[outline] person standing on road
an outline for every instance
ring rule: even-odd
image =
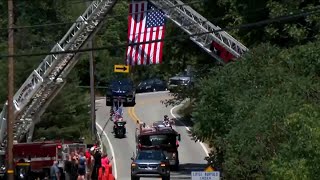
[[[85,157],[83,152],[80,152],[79,160],[78,169],[78,180],[85,180],[86,174],[86,157]]]
[[[91,179],[91,175],[93,170],[93,164],[94,160],[92,159],[94,159],[92,155],[92,150],[93,152],[94,148],[93,146],[92,148],[87,150],[85,155],[87,160],[87,168],[86,166],[87,171],[86,176],[87,180],[90,180]]]
[[[94,163],[92,175],[91,178],[92,176],[92,180],[97,180],[98,178],[99,169],[101,166],[101,154],[99,150],[99,148],[96,148],[94,152]]]
[[[53,180],[60,180],[60,171],[58,167],[58,162],[56,161],[54,161],[53,164],[50,169],[50,179]]]
[[[103,153],[101,160],[101,163],[104,168],[106,166],[109,165],[110,161],[108,157],[108,154],[107,153]]]
[[[64,163],[65,179],[66,180],[74,180],[72,179],[71,178],[72,169],[72,165],[71,158],[69,156],[71,155],[67,155],[66,158],[65,162]]]

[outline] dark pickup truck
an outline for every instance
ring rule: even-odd
[[[135,104],[135,96],[136,92],[133,82],[129,79],[122,79],[120,80],[115,80],[111,81],[107,87],[106,96],[106,106],[112,106],[114,101],[120,101],[122,102],[124,106],[134,106]]]

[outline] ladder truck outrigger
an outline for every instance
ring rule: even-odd
[[[51,50],[51,54],[45,57],[38,67],[30,75],[15,94],[13,99],[14,107],[14,115],[15,119],[14,126],[14,141],[17,143],[24,141],[31,142],[35,124],[41,120],[41,116],[51,102],[63,87],[66,83],[65,79],[77,62],[79,54],[76,51],[84,48],[89,41],[102,26],[107,14],[109,13],[117,2],[117,0],[93,0],[91,4],[80,17],[76,21],[61,40],[55,44]],[[166,13],[167,18],[171,20],[180,28],[188,34],[191,35],[190,39],[202,49],[223,64],[224,62],[228,61],[230,57],[234,58],[238,58],[244,54],[248,50],[245,46],[219,27],[211,23],[189,6],[178,0],[148,0]],[[0,154],[4,155],[7,148],[6,135],[6,127],[7,104],[6,102],[0,114]],[[65,54],[57,53],[56,52],[66,51],[71,52]],[[228,57],[225,52],[229,53]]]
[[[151,126],[146,125],[145,123],[141,123],[137,122],[139,126],[136,130],[135,136],[136,140],[136,153],[141,150],[148,149],[161,149],[164,153],[168,159],[170,163],[170,165],[174,170],[178,170],[179,168],[179,152],[178,154],[179,141],[181,141],[181,137],[180,135],[174,128],[162,125],[162,124],[155,123]]]

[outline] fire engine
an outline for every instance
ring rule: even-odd
[[[139,127],[136,129],[136,133],[137,153],[139,150],[148,149],[161,149],[167,157],[169,160],[170,164],[174,170],[178,170],[179,168],[179,152],[178,154],[179,141],[181,141],[181,139],[180,135],[172,126],[168,127],[155,123],[150,127],[148,125],[147,127],[145,123],[139,123]]]
[[[68,157],[67,155],[71,152],[85,152],[87,148],[87,145],[82,143],[67,142],[59,141],[41,141],[43,142],[19,143],[13,145],[13,157],[15,169],[15,176],[22,176],[22,174],[27,174],[29,178],[34,179],[38,178],[42,179],[50,174],[50,168],[53,164],[53,160],[58,162],[58,166],[63,173],[64,162]],[[7,156],[4,153],[1,158],[3,163]],[[1,165],[4,166],[4,164]]]

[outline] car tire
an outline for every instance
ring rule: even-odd
[[[170,175],[168,176],[164,176],[163,175],[162,180],[170,180]]]
[[[135,96],[132,101],[131,103],[130,101],[130,105],[131,107],[135,106],[136,102],[135,101]]]
[[[131,175],[131,180],[140,180],[140,177],[132,176]]]
[[[171,166],[173,171],[179,171],[180,166],[179,168],[179,162],[176,162],[176,164],[172,166]]]
[[[106,104],[106,106],[112,106],[112,102],[107,101]]]

